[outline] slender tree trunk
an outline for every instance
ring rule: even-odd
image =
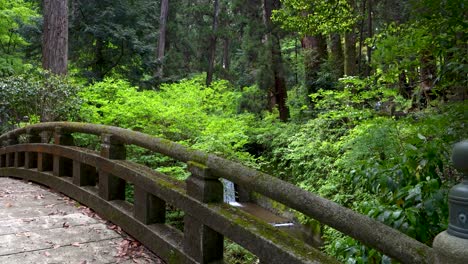
[[[94,62],[92,66],[94,75],[95,75],[96,80],[102,80],[104,77],[105,65],[105,61],[103,53],[104,46],[104,42],[101,38],[97,37],[95,40],[95,48],[94,53],[95,58]]]
[[[436,76],[437,72],[437,67],[435,57],[428,51],[422,53],[420,60],[421,65],[420,70],[420,74],[421,90],[422,94],[425,98],[426,104],[430,103],[432,97],[435,97],[432,92],[435,85]]]
[[[350,31],[345,33],[344,36],[344,74],[348,76],[353,76],[357,75],[356,50],[356,36],[355,29],[356,25],[354,25]],[[348,4],[355,10],[356,10],[356,0],[347,0]]]
[[[219,9],[219,0],[214,0],[214,11],[212,29],[212,33],[210,39],[210,43],[208,67],[206,82],[206,84],[208,87],[211,83],[213,78],[214,70],[214,65],[216,53],[217,31],[218,27]]]
[[[223,61],[223,68],[225,71],[229,71],[230,67],[230,58],[229,54],[230,44],[230,39],[227,37],[225,37],[224,40]]]
[[[366,10],[367,2],[368,1],[364,0],[362,2],[361,18],[359,24],[359,39],[358,56],[358,60],[357,58],[358,64],[358,69],[357,73],[360,75],[364,72],[362,67],[363,61],[363,53],[364,39],[365,23],[365,19],[364,21]]]
[[[326,50],[326,42],[325,38],[321,35],[315,36],[305,36],[301,41],[304,52],[304,65],[305,71],[304,75],[305,79],[305,84],[308,90],[308,94],[317,92],[318,88],[316,84],[317,79],[319,76],[320,67],[327,55]]]
[[[373,37],[373,23],[372,12],[373,4],[372,0],[368,0],[368,37],[371,38]],[[367,63],[366,74],[368,77],[371,73],[372,52],[372,45],[367,44]]]
[[[55,74],[65,75],[67,74],[68,52],[68,7],[67,0],[44,0],[44,5],[43,9],[44,15],[43,38],[42,57],[42,64],[43,68]]]
[[[270,88],[270,107],[277,105],[279,112],[279,119],[285,122],[289,117],[289,110],[286,104],[287,98],[287,90],[282,58],[279,34],[272,24],[271,19],[272,10],[280,8],[280,0],[263,0],[263,18],[267,32],[265,36],[265,43],[270,46],[271,54],[271,66],[274,82],[274,87]]]
[[[334,33],[330,35],[330,60],[331,60],[338,78],[342,77],[344,72],[344,64],[343,51],[340,34]]]
[[[356,74],[356,37],[354,31],[350,32],[346,32],[344,42],[345,40],[344,61],[344,74],[348,76],[355,76]]]
[[[163,71],[164,67],[163,62],[165,54],[166,35],[167,27],[167,21],[169,9],[169,4],[168,0],[161,0],[161,9],[160,13],[159,30],[159,39],[158,44],[157,57],[158,65],[156,75],[157,77],[162,78],[163,76]]]

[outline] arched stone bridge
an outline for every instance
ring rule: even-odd
[[[217,156],[190,149],[176,143],[137,132],[115,127],[91,124],[63,122],[54,122],[32,125],[12,131],[0,136],[3,146],[0,150],[0,176],[21,178],[48,186],[93,209],[103,217],[119,226],[169,263],[223,263],[223,242],[226,237],[242,246],[258,257],[261,263],[336,263],[334,259],[318,250],[239,209],[223,202],[223,186],[219,179],[223,178],[233,182],[244,189],[262,195],[311,217],[344,233],[366,244],[403,263],[435,263],[435,250],[381,223],[271,176]],[[191,176],[184,182],[177,181],[161,173],[126,160],[126,145],[135,145],[170,157],[176,160],[187,163]],[[183,233],[166,223],[166,202],[185,212]],[[96,135],[101,139],[100,149],[96,151],[75,146],[73,136],[77,133]],[[134,204],[125,201],[125,183],[134,184]]]

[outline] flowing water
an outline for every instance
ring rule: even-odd
[[[248,202],[246,203],[240,203],[236,201],[236,192],[234,183],[230,181],[225,179],[221,179],[224,187],[224,202],[233,206],[238,207],[242,210],[264,221],[277,228],[282,229],[287,232],[291,235],[295,237],[305,241],[313,246],[321,245],[321,240],[317,239],[315,235],[311,235],[304,231],[304,228],[299,225],[294,224],[291,220],[277,215],[266,209],[256,204]]]
[[[233,182],[230,181],[225,179],[221,179],[222,182],[224,186],[224,202],[229,204],[233,206],[236,206],[241,207],[242,205],[236,201],[235,187]]]

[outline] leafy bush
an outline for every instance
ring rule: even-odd
[[[0,97],[2,100],[0,103],[0,129],[7,130],[19,125],[21,122],[34,123],[41,121],[49,121],[72,120],[77,118],[79,109],[81,105],[81,101],[78,95],[79,87],[73,83],[69,78],[51,75],[45,72],[40,72],[36,74],[13,76],[0,79]]]
[[[303,124],[285,124],[264,120],[263,129],[258,130],[257,142],[261,144],[265,150],[260,160],[263,160],[263,168],[284,179],[393,227],[424,243],[431,244],[433,238],[447,227],[448,212],[447,203],[447,192],[458,177],[450,162],[451,145],[468,137],[464,121],[464,114],[468,111],[466,103],[454,103],[420,112],[409,113],[406,117],[398,119],[374,110],[375,101],[396,100],[403,111],[408,107],[407,101],[400,99],[394,92],[383,89],[367,89],[371,84],[366,81],[350,78],[341,81],[345,84],[343,91],[322,91],[312,96],[319,114],[317,118],[310,120]],[[350,263],[389,262],[389,258],[330,228],[324,228],[325,250],[330,254]],[[313,223],[313,219],[298,215],[299,220],[306,224]]]
[[[82,118],[88,122],[119,126],[165,138],[196,148],[253,164],[254,158],[243,148],[249,141],[250,128],[254,122],[254,117],[250,114],[237,114],[239,106],[240,92],[234,91],[226,81],[215,81],[210,87],[205,87],[203,75],[191,79],[183,80],[178,83],[162,85],[160,91],[140,91],[125,81],[108,78],[102,82],[98,82],[84,89],[80,94],[84,99],[84,105],[81,112]],[[162,167],[167,164],[165,159],[150,153],[138,153],[139,161],[165,172],[170,172],[180,178],[184,178],[184,170],[177,164]]]
[[[34,24],[34,20],[39,16],[35,4],[30,1],[18,0],[0,0],[0,44],[2,48],[0,50],[0,76],[9,76],[21,72],[26,69],[28,65],[23,60],[23,54],[21,54],[21,49],[28,45],[27,41],[25,39],[20,33],[21,29],[30,24]]]

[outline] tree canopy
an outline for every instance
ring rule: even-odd
[[[225,156],[274,175],[380,221],[427,244],[447,226],[447,192],[461,177],[449,160],[451,146],[456,142],[467,138],[466,121],[468,90],[468,14],[464,0],[331,0],[231,0],[202,1],[198,0],[136,0],[68,1],[68,76],[58,76],[43,70],[41,63],[45,22],[43,0],[0,0],[0,130],[4,131],[27,124],[47,120],[70,120],[115,125],[170,139],[195,148]],[[294,220],[310,229],[323,245],[323,251],[349,263],[391,263],[389,258],[342,234],[294,212]],[[130,147],[128,158],[181,180],[188,176],[185,166],[168,158]],[[233,244],[228,244],[226,256],[235,263],[253,263],[256,257]],[[76,137],[80,146],[98,146],[94,138]],[[175,209],[171,215],[181,220]]]

